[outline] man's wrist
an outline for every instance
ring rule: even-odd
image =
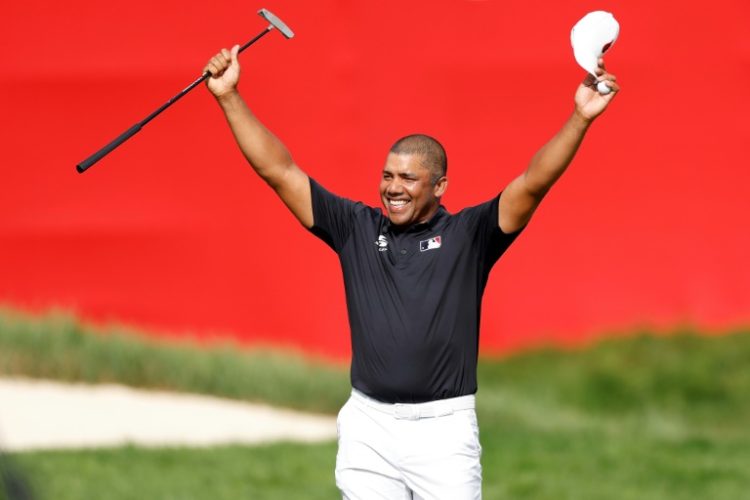
[[[573,125],[585,131],[593,122],[595,118],[586,116],[576,107],[570,119]]]
[[[219,104],[224,108],[232,107],[241,102],[241,97],[236,87],[230,90],[218,95],[214,95]]]

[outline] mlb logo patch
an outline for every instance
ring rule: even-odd
[[[420,241],[420,251],[422,252],[430,250],[437,249],[441,247],[441,236],[438,236],[425,240]]]

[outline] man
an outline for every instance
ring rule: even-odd
[[[385,212],[333,195],[308,176],[295,163],[284,145],[256,119],[237,91],[240,71],[237,46],[214,56],[204,69],[213,74],[206,84],[216,98],[245,157],[303,225],[327,243],[339,256],[344,276],[352,345],[352,395],[338,415],[339,441],[335,480],[345,499],[387,499],[442,498],[454,500],[481,498],[481,451],[474,405],[481,297],[491,268],[528,222],[544,196],[567,168],[592,121],[602,113],[619,89],[614,76],[605,71],[601,60],[597,79],[589,76],[575,93],[575,110],[559,132],[534,155],[527,169],[492,200],[451,215],[439,203],[448,186],[446,155],[441,145],[429,136],[417,135],[401,138],[390,150],[381,176],[380,193]],[[612,92],[603,96],[595,91],[597,80],[606,81]]]

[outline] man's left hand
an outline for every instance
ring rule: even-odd
[[[576,111],[586,120],[591,121],[602,113],[620,89],[619,85],[616,82],[616,77],[606,71],[603,59],[598,59],[598,67],[596,71],[597,77],[589,74],[576,91],[575,98]],[[612,91],[604,96],[597,91],[597,84],[603,80]]]

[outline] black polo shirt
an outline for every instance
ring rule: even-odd
[[[481,300],[490,270],[519,233],[505,234],[498,227],[498,196],[487,202],[452,215],[441,206],[429,222],[417,224],[404,229],[392,225],[382,211],[332,194],[311,179],[314,226],[310,229],[338,254],[343,272],[352,343],[351,383],[353,387],[371,397],[384,402],[415,403],[473,394],[477,391],[476,373]]]

